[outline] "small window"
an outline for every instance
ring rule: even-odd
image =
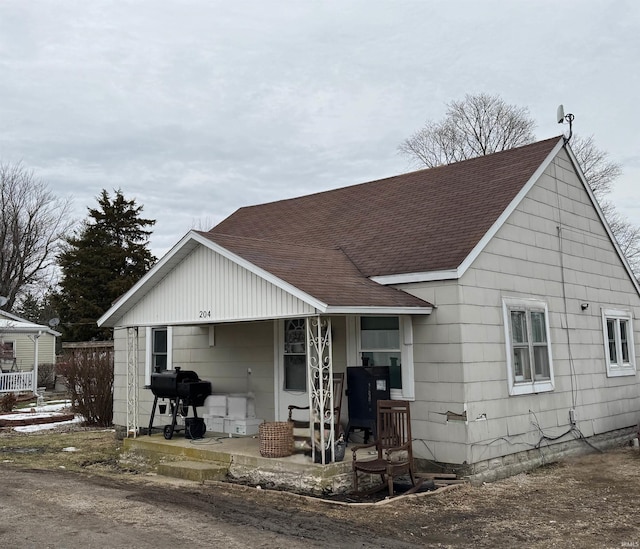
[[[7,360],[15,358],[15,352],[14,341],[8,341],[0,341],[0,358]]]
[[[603,309],[602,313],[605,348],[605,355],[607,363],[607,374],[609,377],[630,375],[635,375],[636,371],[633,340],[633,334],[632,317],[630,311]]]
[[[505,322],[509,388],[511,395],[533,393],[553,390],[554,386],[550,340],[548,324],[548,313],[546,303],[536,300],[505,298],[503,302],[503,307]]]
[[[391,389],[402,389],[401,352],[399,317],[361,317],[360,334],[360,347],[363,365],[376,366],[389,366],[390,382]]]
[[[152,367],[154,372],[159,372],[167,370],[168,356],[168,346],[167,328],[154,328],[152,331],[152,339],[153,343],[152,348]]]
[[[285,320],[284,338],[284,390],[291,391],[307,391],[307,378],[306,373],[307,369],[306,350],[306,323],[304,318],[300,319]]]

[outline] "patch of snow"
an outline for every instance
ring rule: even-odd
[[[61,451],[66,452],[75,452],[79,450],[75,447],[66,447],[61,450]]]
[[[58,401],[52,401],[48,404],[39,406],[34,403],[28,405],[30,410],[34,410],[37,412],[49,412],[58,411],[62,410],[71,406],[71,400],[60,400]]]
[[[64,425],[67,425],[75,423],[81,423],[84,419],[80,416],[76,416],[73,420],[43,424],[38,424],[23,426],[14,427],[15,431],[26,433],[34,432],[51,429]]]

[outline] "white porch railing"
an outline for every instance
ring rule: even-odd
[[[16,372],[0,373],[0,393],[19,392],[35,392],[35,382],[34,384],[35,374],[34,370],[27,372]]]

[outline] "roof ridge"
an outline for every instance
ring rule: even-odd
[[[352,188],[374,184],[427,172],[441,171],[444,169],[462,165],[473,162],[477,162],[503,155],[512,154],[525,148],[553,141],[555,142],[564,138],[563,134],[552,137],[511,148],[484,155],[482,155],[432,167],[427,167],[399,173],[385,177],[337,187],[315,192],[277,200],[239,207],[237,211],[263,207],[272,204],[277,204],[325,194]]]

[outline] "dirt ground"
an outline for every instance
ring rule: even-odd
[[[177,481],[152,475],[131,461],[119,461],[118,443],[113,433],[88,430],[54,435],[0,433],[0,547],[173,547],[187,543],[192,546],[285,548],[312,547],[378,548],[431,547],[543,548],[556,547],[640,547],[640,452],[630,447],[568,459],[532,472],[478,487],[463,485],[375,505],[340,505],[302,496],[226,483],[209,482],[202,484]]]

